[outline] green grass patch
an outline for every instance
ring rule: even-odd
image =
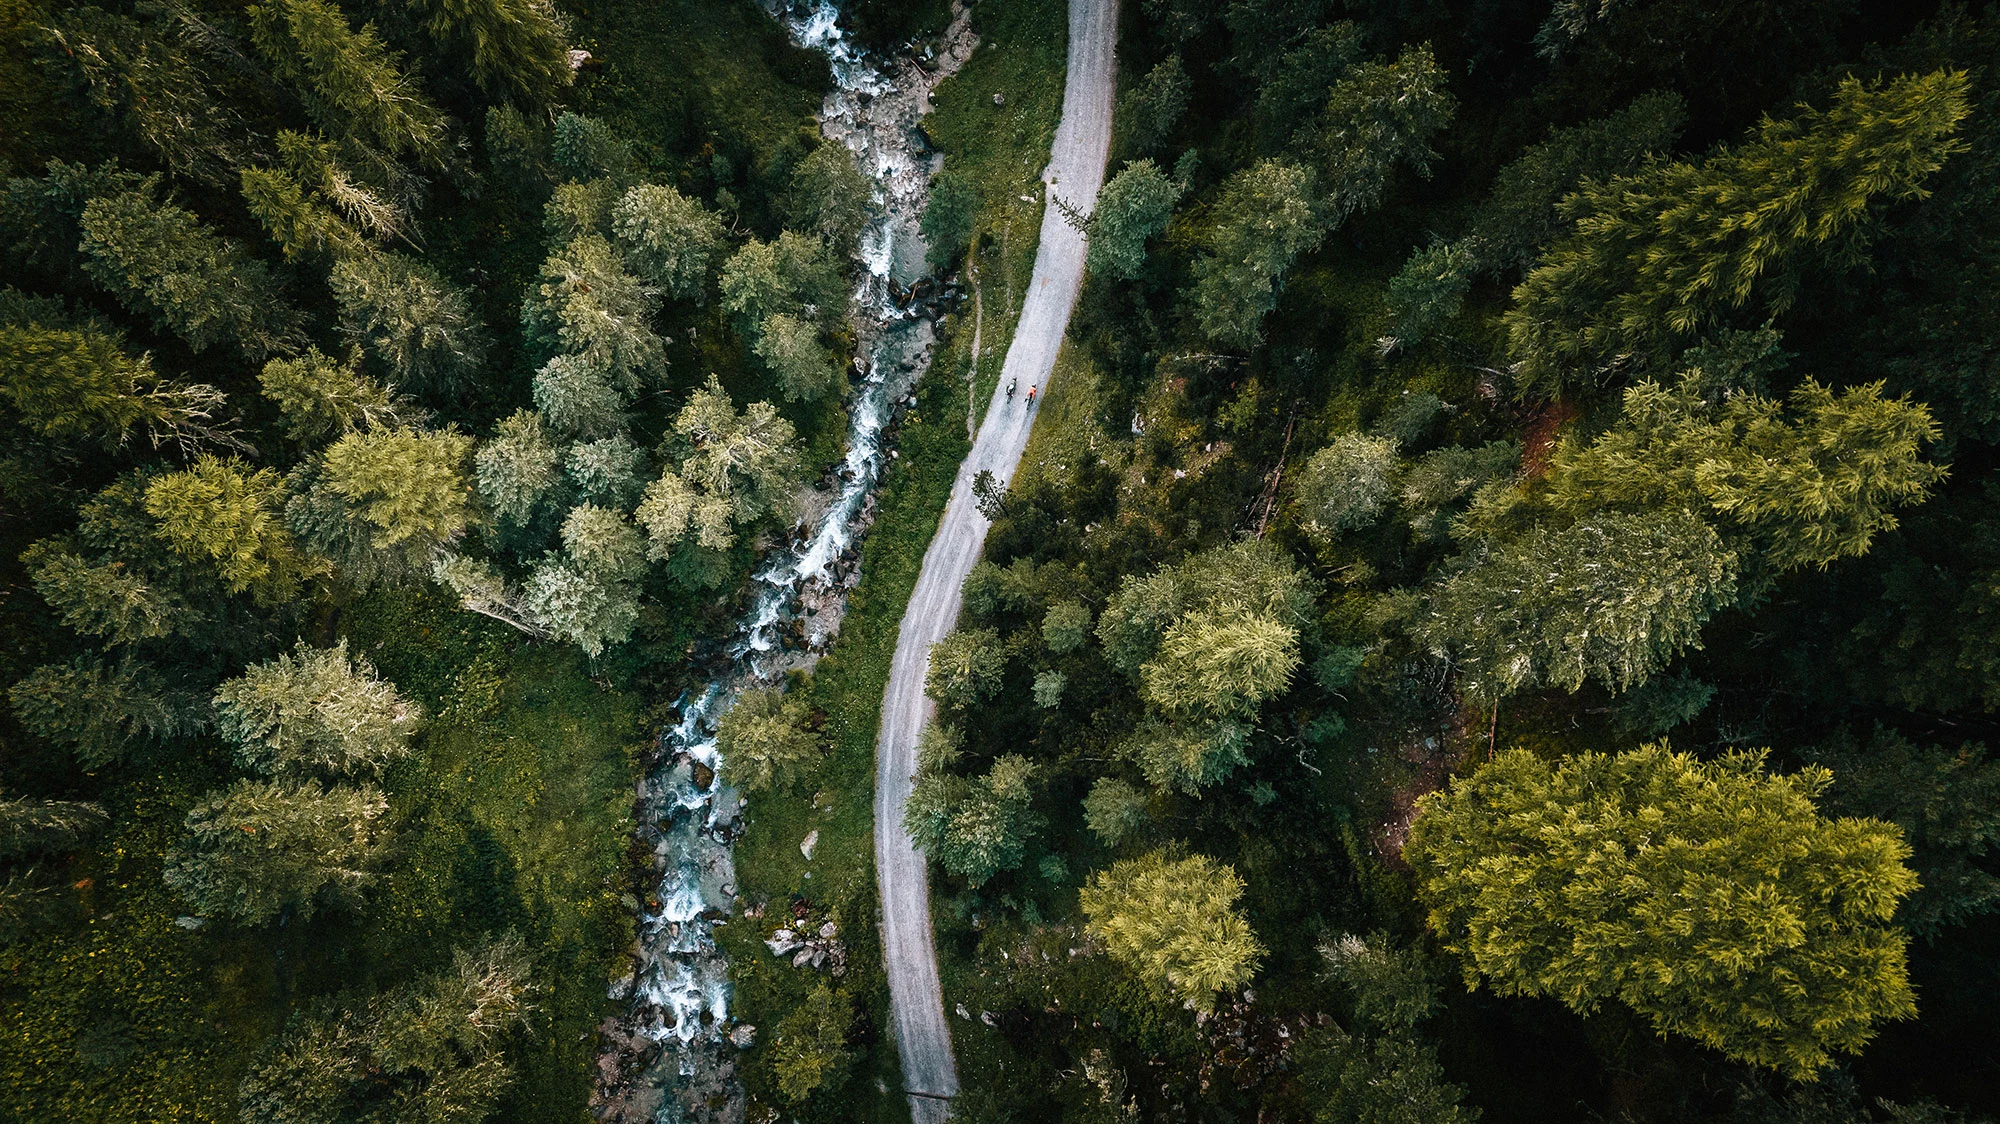
[[[1044,204],[1040,181],[1060,117],[1066,69],[1067,6],[1053,0],[990,0],[974,9],[972,25],[982,42],[960,71],[939,85],[925,129],[944,155],[946,168],[971,180],[981,202],[970,254],[960,273],[978,291],[983,323],[973,403],[986,402],[999,373],[1032,272]],[[971,356],[951,370],[963,375]]]

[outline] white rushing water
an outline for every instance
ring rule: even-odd
[[[677,701],[680,720],[661,734],[659,764],[640,785],[638,836],[652,850],[661,881],[642,911],[636,974],[613,988],[613,997],[631,999],[630,1013],[607,1030],[597,1105],[606,1120],[660,1122],[700,1117],[741,1118],[741,1097],[727,1071],[727,1053],[752,1033],[731,1020],[728,964],[715,945],[714,930],[734,909],[736,890],[731,848],[745,807],[716,748],[715,723],[745,687],[779,680],[787,669],[804,666],[832,640],[845,591],[857,580],[855,540],[872,515],[872,497],[887,458],[883,433],[927,367],[935,339],[932,307],[903,288],[918,283],[924,252],[916,225],[937,160],[917,127],[933,86],[963,62],[973,44],[961,12],[941,54],[927,48],[879,59],[850,42],[831,2],[774,10],[796,43],[826,55],[834,82],[820,113],[825,136],[848,147],[876,186],[875,214],[862,235],[854,303],[860,380],[849,400],[850,422],[844,457],[833,473],[831,499],[754,573],[750,606],[724,646],[727,668]],[[728,1087],[674,1095],[666,1087],[704,1083]],[[634,1055],[645,1059],[639,1075],[623,1074]]]

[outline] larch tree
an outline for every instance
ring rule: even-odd
[[[473,488],[466,472],[474,443],[470,437],[450,431],[426,431],[398,428],[347,433],[324,453],[324,470],[328,486],[346,501],[350,518],[366,531],[366,539],[378,549],[397,551],[421,558],[427,567],[431,555],[463,533],[471,520]]]
[[[406,754],[424,715],[421,707],[401,696],[394,684],[379,678],[366,658],[349,657],[344,639],[334,648],[318,649],[301,642],[295,651],[246,668],[243,675],[220,684],[213,697],[217,731],[234,746],[237,763],[265,775],[283,778],[378,776],[387,763]]]
[[[991,698],[999,690],[1006,666],[1006,655],[997,632],[990,630],[961,630],[953,631],[930,649],[926,674],[926,690],[930,697],[948,709],[962,710]]]
[[[799,451],[794,429],[770,404],[758,402],[739,412],[713,375],[706,386],[692,395],[675,420],[674,432],[682,447],[679,459],[647,487],[635,517],[646,530],[653,558],[670,559],[684,543],[714,552],[733,546],[738,528],[747,526],[776,508],[797,481]]]
[[[740,788],[749,792],[788,788],[806,775],[822,754],[819,737],[807,728],[810,715],[803,701],[788,698],[780,687],[758,687],[743,692],[718,722],[716,736],[724,774]]]
[[[288,912],[304,919],[324,908],[354,908],[388,856],[394,833],[385,798],[371,787],[325,789],[314,783],[244,780],[195,807],[186,818],[190,835],[168,853],[163,877],[199,917],[228,919],[251,925],[264,925]]]
[[[1904,956],[1908,937],[1891,919],[1918,881],[1904,863],[1911,852],[1897,827],[1869,819],[1827,819],[1815,807],[1833,778],[1818,767],[1783,776],[1766,773],[1762,752],[1735,752],[1707,762],[1657,744],[1617,754],[1587,753],[1552,763],[1524,750],[1510,750],[1444,790],[1421,798],[1405,849],[1431,929],[1463,960],[1468,987],[1483,979],[1500,995],[1546,996],[1585,1014],[1615,1000],[1635,1010],[1661,1032],[1683,1034],[1743,1062],[1807,1081],[1872,1038],[1878,1023],[1916,1014]]]
[[[1727,312],[1745,307],[1758,294],[1771,312],[1786,309],[1812,253],[1853,260],[1872,205],[1920,197],[1926,181],[1960,147],[1955,132],[1968,111],[1964,73],[1939,71],[1872,85],[1846,78],[1826,109],[1807,109],[1784,121],[1765,120],[1751,139],[1698,162],[1656,162],[1633,174],[1588,182],[1562,205],[1568,227],[1516,290],[1506,321],[1523,389],[1545,395],[1597,383],[1620,362],[1664,363]]]
[[[1079,894],[1089,934],[1104,942],[1109,955],[1164,1001],[1182,1003],[1199,1011],[1213,1010],[1217,991],[1234,991],[1250,981],[1265,952],[1236,906],[1244,885],[1232,868],[1201,855],[1175,858],[1162,851],[1123,861],[1095,874]]]

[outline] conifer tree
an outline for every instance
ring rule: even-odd
[[[1911,862],[1922,884],[1897,912],[1898,922],[1922,939],[1933,940],[1947,928],[2000,910],[2000,877],[1989,871],[1987,861],[2000,847],[2000,762],[1989,758],[1982,742],[1957,746],[1918,743],[1891,730],[1878,728],[1866,742],[1846,734],[1810,751],[1811,761],[1832,771],[1834,780],[1828,795],[1830,810],[1852,815],[1876,817],[1897,824],[1915,852]]]
[[[658,305],[658,292],[630,272],[622,255],[600,234],[588,234],[577,238],[545,259],[538,299],[528,313],[533,323],[550,325],[564,350],[608,376],[610,383],[626,394],[634,393],[665,370],[664,340],[654,331],[650,319]]]
[[[1265,951],[1235,906],[1244,886],[1232,868],[1201,855],[1175,859],[1162,851],[1123,861],[1095,874],[1079,894],[1090,934],[1105,942],[1109,955],[1163,1001],[1186,1004],[1200,1011],[1213,1010],[1216,992],[1241,988],[1254,974]]]
[[[1394,475],[1397,468],[1396,441],[1349,432],[1341,435],[1310,457],[1299,475],[1293,502],[1307,534],[1323,541],[1369,526],[1377,519],[1394,494]]]
[[[68,63],[81,73],[91,102],[108,113],[173,172],[208,183],[220,182],[225,172],[240,160],[247,140],[241,115],[218,98],[204,72],[203,60],[192,58],[179,42],[158,27],[93,6],[81,6],[58,11],[43,29]]]
[[[344,13],[328,0],[268,0],[249,9],[251,39],[276,78],[291,86],[326,135],[343,138],[394,159],[409,158],[441,167],[448,151],[444,114],[423,97],[414,79],[403,69],[400,55],[387,47],[372,23],[352,30]]]
[[[1518,690],[1553,687],[1574,691],[1591,679],[1616,692],[1641,685],[1677,653],[1698,643],[1700,628],[1712,615],[1736,602],[1739,561],[1707,524],[1683,509],[1667,508],[1634,513],[1605,513],[1560,529],[1539,525],[1518,539],[1496,546],[1433,591],[1413,632],[1434,654],[1453,660],[1465,690],[1474,697],[1491,701]]]
[[[366,537],[377,549],[401,551],[428,562],[432,553],[464,532],[472,516],[470,481],[465,470],[474,444],[471,438],[451,431],[422,431],[400,428],[348,433],[325,452],[324,465],[328,486],[347,501],[350,517],[366,530]]]
[[[989,630],[962,630],[955,630],[931,648],[926,676],[926,690],[931,697],[947,708],[962,710],[992,697],[1000,686],[1006,662],[997,632]]]
[[[1426,43],[1406,48],[1394,62],[1372,61],[1355,65],[1327,92],[1324,107],[1305,144],[1321,168],[1320,186],[1329,196],[1319,211],[1320,221],[1335,227],[1351,215],[1380,205],[1394,170],[1403,164],[1425,173],[1435,156],[1428,141],[1451,121],[1456,102],[1445,89],[1445,74]]]
[[[1832,776],[1818,767],[1775,777],[1764,772],[1762,752],[1735,752],[1709,763],[1653,745],[1617,754],[1588,753],[1554,763],[1515,749],[1421,801],[1405,849],[1434,932],[1464,961],[1468,987],[1483,977],[1500,995],[1548,996],[1586,1013],[1609,1001],[1625,1003],[1663,1032],[1684,1034],[1744,1062],[1807,1081],[1873,1037],[1876,1023],[1916,1013],[1905,961],[1906,935],[1889,920],[1916,885],[1900,830],[1878,821],[1822,818],[1815,806]]]
[[[818,340],[818,332],[814,324],[780,313],[768,318],[761,326],[753,350],[773,375],[786,401],[814,401],[826,395],[836,383],[839,375],[832,357]]]
[[[608,437],[572,445],[564,459],[564,474],[584,500],[624,510],[631,507],[643,490],[649,470],[647,454],[621,432]]]
[[[1172,180],[1151,161],[1143,159],[1124,166],[1103,188],[1088,226],[1089,241],[1087,265],[1092,272],[1123,279],[1136,278],[1145,266],[1145,242],[1165,229],[1185,186]]]
[[[388,388],[362,374],[360,353],[354,352],[342,363],[310,347],[304,355],[291,359],[274,359],[266,363],[258,377],[263,396],[278,407],[289,435],[301,445],[312,446],[356,430],[408,425],[420,420],[419,412]]]
[[[624,400],[609,374],[580,356],[558,355],[547,362],[534,376],[532,394],[540,415],[555,433],[582,438],[605,437],[619,432],[625,424]]]
[[[606,649],[629,638],[638,620],[637,592],[631,583],[610,575],[587,572],[573,562],[553,554],[538,564],[528,578],[522,600],[530,618],[554,636],[573,643],[594,659]]]
[[[57,441],[88,441],[113,449],[123,447],[137,431],[155,447],[172,440],[186,447],[206,439],[228,437],[215,415],[224,398],[214,387],[165,379],[154,371],[149,354],[130,355],[118,334],[93,325],[70,328],[31,322],[24,324],[0,324],[0,397],[22,425]]]
[[[952,266],[970,247],[980,206],[978,190],[972,180],[951,169],[944,169],[932,177],[924,211],[920,217],[919,228],[925,245],[927,266],[935,274],[941,274]]]
[[[86,635],[100,637],[111,646],[125,646],[174,635],[185,630],[199,615],[180,592],[115,559],[92,559],[78,552],[79,544],[58,539],[38,541],[21,557],[41,597],[55,610],[64,626]]]
[[[821,755],[819,738],[805,727],[810,716],[804,702],[787,697],[780,687],[756,687],[741,694],[717,723],[716,737],[725,775],[746,792],[788,788],[804,776]]]
[[[1919,197],[1926,181],[1959,146],[1953,136],[1967,109],[1965,74],[1940,71],[1871,85],[1847,78],[1825,110],[1809,109],[1786,121],[1764,121],[1751,139],[1697,163],[1658,163],[1627,176],[1588,182],[1562,206],[1571,231],[1549,248],[1516,292],[1507,322],[1524,389],[1546,395],[1595,383],[1626,357],[1660,365],[1730,310],[1742,308],[1758,293],[1773,312],[1787,307],[1810,252],[1853,258],[1871,204]]]
[[[788,189],[787,227],[818,235],[845,257],[867,223],[872,206],[873,186],[856,165],[854,154],[839,141],[823,141],[793,169]]]
[[[10,688],[9,697],[23,726],[38,736],[70,750],[82,767],[93,770],[133,756],[135,752],[197,728],[154,671],[128,658],[113,667],[97,657],[81,657],[71,663],[40,666]]]
[[[522,409],[500,422],[493,439],[481,446],[475,458],[477,486],[490,511],[521,526],[529,523],[561,484],[561,453],[536,414]]]
[[[1939,435],[1926,407],[1903,399],[1884,399],[1882,382],[1835,391],[1809,378],[1797,387],[1787,404],[1752,393],[1732,393],[1718,403],[1703,394],[1699,369],[1684,374],[1671,388],[1646,380],[1626,391],[1620,423],[1586,447],[1564,451],[1552,476],[1551,502],[1573,513],[1611,506],[1645,510],[1676,504],[1705,509],[1739,543],[1745,556],[1773,574],[1865,554],[1875,537],[1898,526],[1894,508],[1921,502],[1946,473],[1921,459],[1921,448]]]
[[[194,808],[186,818],[190,836],[168,853],[163,877],[199,917],[226,918],[250,925],[265,925],[287,911],[304,919],[324,908],[355,908],[385,860],[394,835],[385,798],[372,787],[322,789],[317,783],[243,780]]]
[[[1036,768],[1022,756],[1010,754],[996,759],[984,775],[970,779],[928,769],[920,774],[905,808],[904,822],[913,842],[944,869],[966,879],[971,886],[978,887],[1000,872],[1017,868],[1025,858],[1026,846],[1041,825],[1031,809],[1030,783]]]
[[[771,243],[751,239],[724,263],[720,281],[724,309],[733,316],[740,332],[753,343],[761,327],[773,314],[786,313],[828,328],[839,321],[846,307],[846,291],[839,265],[822,242],[794,231],[784,231]]]
[[[720,219],[699,203],[667,185],[646,184],[632,188],[619,198],[613,212],[612,227],[635,269],[650,284],[677,300],[700,298],[727,237]]]
[[[278,283],[262,263],[249,256],[237,242],[215,234],[193,214],[173,204],[158,202],[150,182],[146,187],[91,199],[79,215],[85,271],[91,279],[136,312],[148,316],[161,328],[177,334],[198,352],[225,341],[254,356],[285,346],[297,315],[283,300]]]
[[[421,0],[413,6],[423,14],[429,34],[440,43],[452,44],[468,59],[472,77],[491,98],[517,98],[527,107],[546,104],[573,80],[567,53],[568,28],[561,12],[547,0]]]
[[[391,384],[442,392],[472,383],[486,357],[486,330],[473,309],[471,293],[447,284],[430,265],[400,255],[384,253],[345,259],[333,268],[329,283],[341,308],[343,330],[377,357],[387,369]]]
[[[349,657],[344,640],[332,649],[315,649],[301,642],[295,651],[247,668],[242,676],[223,682],[214,695],[217,731],[234,745],[237,763],[265,775],[283,778],[376,776],[393,759],[408,753],[410,740],[423,718],[422,708],[402,697],[393,684],[379,678],[366,658]]]
[[[145,488],[145,510],[157,521],[153,532],[182,558],[214,567],[224,586],[233,593],[255,588],[261,598],[273,603],[290,597],[307,567],[293,543],[283,518],[286,497],[283,479],[269,468],[251,470],[240,459],[203,456],[190,468],[154,478]]]
[[[510,932],[477,949],[454,949],[452,966],[371,998],[365,1006],[318,1015],[298,1014],[239,1087],[239,1111],[244,1124],[284,1124],[386,1113],[398,1120],[437,1122],[486,1120],[513,1081],[514,1073],[501,1048],[508,1030],[527,1021],[537,992],[527,951],[518,935]]]
[[[1142,156],[1155,150],[1164,142],[1187,109],[1192,97],[1192,81],[1179,55],[1173,53],[1151,68],[1120,99],[1116,120],[1124,131],[1121,141],[1125,151]]]
[[[1150,821],[1147,793],[1120,778],[1100,777],[1092,786],[1083,803],[1085,825],[1108,847],[1117,847],[1122,841],[1141,832]]]
[[[561,534],[569,558],[583,574],[608,582],[632,581],[643,573],[645,561],[645,545],[640,532],[621,512],[586,502],[572,509],[563,522]]]
[[[1216,205],[1218,220],[1194,266],[1195,284],[1187,299],[1204,334],[1226,346],[1247,346],[1259,340],[1263,316],[1275,308],[1290,264],[1301,253],[1318,246],[1328,227],[1319,210],[1316,178],[1309,168],[1278,160],[1263,160],[1229,178]]]
[[[1325,1025],[1307,1032],[1298,1048],[1305,1082],[1315,1101],[1315,1120],[1323,1124],[1473,1124],[1481,1110],[1462,1104],[1467,1090],[1447,1080],[1434,1047],[1418,1029],[1436,1009],[1438,985],[1417,952],[1391,946],[1387,934],[1378,933],[1365,940],[1350,934],[1322,943],[1319,950],[1327,965],[1329,976],[1351,995],[1352,1013],[1344,1025]]]

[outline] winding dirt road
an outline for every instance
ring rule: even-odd
[[[874,836],[884,958],[891,995],[892,1020],[914,1124],[942,1121],[959,1086],[940,985],[930,916],[926,865],[903,828],[903,808],[911,792],[918,735],[932,708],[923,688],[929,651],[956,623],[965,579],[981,554],[988,523],[972,501],[971,482],[984,469],[1003,483],[1010,480],[1028,440],[1033,412],[1023,401],[1028,386],[1047,387],[1084,273],[1085,239],[1052,204],[1046,207],[1030,287],[998,383],[971,452],[961,466],[945,513],[928,551],[902,623],[883,706],[878,743]],[[1105,173],[1113,114],[1117,0],[1070,0],[1066,83],[1062,113],[1044,180],[1056,197],[1089,214]],[[1002,387],[1018,379],[1023,398],[1007,401]]]

